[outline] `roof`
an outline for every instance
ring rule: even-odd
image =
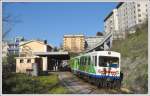
[[[119,52],[111,51],[94,51],[92,52],[91,52],[83,54],[80,55],[72,58],[72,59],[79,58],[83,56],[92,55],[90,54],[97,55],[99,55],[97,54],[104,56],[109,56],[106,54],[109,54],[111,56],[116,56],[120,57],[121,54]]]
[[[68,55],[70,53],[66,52],[34,52],[35,55]]]
[[[104,23],[113,13],[113,11],[110,11],[112,12],[108,14],[104,20]]]
[[[113,14],[113,11],[112,11],[105,17],[104,22]],[[125,2],[119,2],[117,6],[116,7],[117,9]]]
[[[70,57],[68,52],[34,52],[34,55],[41,56],[45,56],[57,59],[62,60],[68,60]]]
[[[64,37],[84,37],[84,35],[80,34],[78,35],[64,35]]]
[[[44,43],[44,41],[34,40],[30,40],[25,42],[20,42],[20,45],[18,46],[21,46],[31,42],[36,42],[47,45],[47,46],[52,47],[52,46]]]
[[[119,2],[117,6],[116,7],[117,9],[125,2]]]
[[[88,36],[90,37],[85,37],[86,39],[89,38],[104,38],[104,36]]]

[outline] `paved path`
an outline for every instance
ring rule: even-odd
[[[64,86],[68,88],[69,91],[70,89],[70,93],[77,94],[115,94],[130,93],[128,92],[129,90],[121,88],[121,90],[109,89],[100,89],[96,87],[96,86],[84,81],[84,80],[81,79],[76,77],[76,76],[69,72],[58,72],[58,75],[61,82]]]

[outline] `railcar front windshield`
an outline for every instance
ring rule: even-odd
[[[117,57],[111,57],[103,56],[99,56],[99,67],[111,67],[118,68],[119,66],[119,58]]]

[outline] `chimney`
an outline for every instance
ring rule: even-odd
[[[47,44],[47,40],[44,40],[44,44]]]

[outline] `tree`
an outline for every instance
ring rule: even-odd
[[[58,49],[63,50],[63,45],[64,44],[60,43],[60,48]]]
[[[21,22],[20,21],[16,15],[15,17],[13,13],[12,15],[11,12],[6,8],[9,7],[10,2],[9,4],[4,3],[3,5],[3,9],[2,22],[3,26],[2,30],[3,28],[2,33],[2,42],[8,41],[8,36],[11,31],[12,31],[14,24]],[[2,62],[3,65],[2,64],[3,70],[3,74],[6,75],[7,73],[7,75],[11,73],[14,68],[15,63],[15,59],[16,55],[12,55],[8,54],[7,55],[5,58],[4,57],[2,61],[4,60],[3,64]],[[2,46],[2,50],[4,47],[5,46]]]
[[[55,46],[53,50],[54,52],[58,51],[58,48]]]
[[[2,40],[8,39],[7,38],[8,34],[12,31],[14,24],[21,22],[18,18],[18,16],[16,16],[13,14],[10,13],[12,12],[9,12],[7,8],[9,5],[10,4],[3,4],[3,9],[2,22],[3,26],[2,33]]]
[[[98,32],[97,31],[96,36],[103,36],[103,33],[102,32]]]

